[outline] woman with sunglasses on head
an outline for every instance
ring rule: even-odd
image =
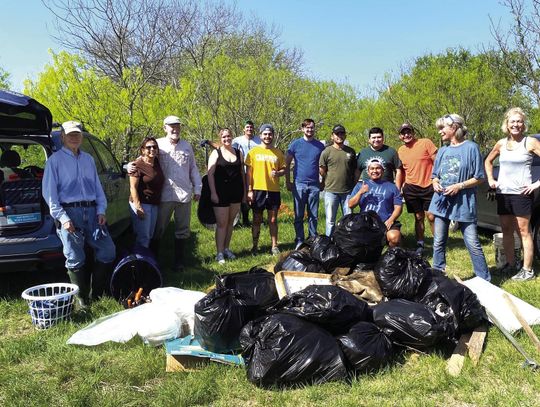
[[[215,235],[217,251],[216,261],[220,264],[224,264],[226,258],[234,260],[235,256],[229,248],[234,224],[234,220],[240,209],[241,202],[245,200],[245,178],[242,153],[237,149],[232,146],[233,137],[229,128],[220,129],[219,136],[221,145],[211,153],[208,163],[208,183],[211,194],[211,199],[216,219],[216,230]]]
[[[129,203],[131,210],[132,220],[134,232],[136,236],[136,245],[149,248],[150,242],[154,233],[164,180],[164,176],[158,160],[159,152],[159,148],[155,137],[145,137],[142,142],[139,149],[140,156],[134,163],[136,170],[130,173],[130,196]]]
[[[532,181],[531,165],[533,158],[533,154],[540,155],[540,143],[535,137],[528,137],[524,134],[527,130],[525,113],[519,108],[511,108],[506,113],[501,129],[508,136],[498,141],[486,159],[485,166],[488,182],[491,188],[496,188],[497,209],[503,234],[503,247],[507,262],[502,268],[502,272],[506,274],[514,274],[512,279],[518,281],[525,281],[534,278],[534,272],[532,266],[534,254],[534,246],[530,228],[530,219],[532,211],[533,193],[540,185],[540,180]],[[514,231],[518,231],[521,238],[523,250],[523,267],[518,271],[514,255]],[[499,175],[496,182],[493,176],[493,161],[499,155]]]
[[[433,260],[433,267],[444,271],[446,267],[446,247],[450,222],[457,221],[465,243],[470,255],[474,272],[478,276],[490,282],[491,277],[483,251],[478,237],[477,226],[477,211],[476,186],[482,183],[485,178],[481,155],[477,144],[466,139],[468,131],[463,118],[456,114],[448,114],[436,120],[436,126],[445,146],[440,148],[435,161],[432,175],[434,195],[428,210],[435,215],[434,227]]]

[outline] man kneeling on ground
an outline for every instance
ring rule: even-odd
[[[397,220],[401,214],[403,202],[402,197],[397,187],[391,182],[382,180],[382,176],[384,172],[384,165],[377,159],[372,159],[367,166],[368,180],[359,180],[352,192],[348,201],[348,205],[351,210],[359,204],[361,211],[366,211],[373,210],[378,214],[385,224],[387,229],[386,236],[389,246],[392,247],[399,246],[401,238],[400,228],[401,224]]]

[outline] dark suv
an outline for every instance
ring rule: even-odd
[[[477,210],[478,220],[478,226],[491,230],[501,232],[499,217],[497,211],[495,197],[495,190],[491,189],[486,181],[478,187],[478,206]],[[533,233],[533,240],[537,257],[540,257],[540,191],[538,188],[534,193],[534,197],[533,210],[531,216],[531,225]],[[540,157],[534,155],[532,165],[532,181],[540,180]],[[499,172],[499,156],[493,161],[493,175],[496,180]],[[540,134],[529,136],[534,137],[540,140]]]
[[[53,124],[50,111],[38,102],[21,94],[0,90],[0,272],[35,269],[44,267],[53,268],[63,264],[62,244],[56,234],[53,220],[41,193],[41,185],[45,163],[49,156],[61,148],[60,130],[52,131]],[[107,216],[111,237],[116,238],[130,227],[130,216],[127,201],[129,194],[129,184],[121,167],[106,145],[91,134],[85,132],[81,149],[93,156],[108,201]]]

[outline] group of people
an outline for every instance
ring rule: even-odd
[[[400,219],[404,200],[408,211],[415,216],[416,251],[423,255],[426,217],[433,233],[433,266],[444,271],[446,267],[446,247],[451,220],[458,223],[477,276],[490,281],[490,275],[477,232],[476,187],[485,180],[497,191],[497,208],[503,232],[503,245],[508,262],[502,269],[516,280],[527,280],[534,277],[533,265],[534,249],[529,223],[532,209],[532,192],[540,186],[540,180],[531,181],[532,154],[540,155],[540,142],[535,138],[526,136],[526,115],[519,107],[507,111],[501,128],[506,137],[498,141],[484,163],[477,144],[467,139],[468,131],[463,118],[455,113],[443,116],[435,121],[443,145],[439,150],[428,138],[417,138],[413,126],[406,122],[397,130],[402,144],[397,151],[384,143],[384,131],[375,126],[368,131],[368,146],[357,154],[346,142],[346,129],[341,125],[333,126],[330,144],[326,146],[315,138],[315,121],[307,118],[301,125],[302,137],[292,141],[285,154],[273,145],[274,129],[271,124],[262,124],[256,136],[254,122],[246,121],[242,136],[234,138],[231,130],[226,128],[219,131],[220,143],[210,155],[208,162],[208,181],[216,222],[216,261],[221,264],[236,257],[230,248],[234,221],[241,210],[244,225],[249,225],[249,211],[253,211],[251,252],[257,254],[263,214],[267,211],[272,254],[279,254],[277,216],[281,205],[280,178],[285,176],[286,188],[293,193],[295,245],[298,249],[305,241],[304,218],[307,211],[308,237],[317,235],[319,199],[324,190],[326,235],[332,235],[339,207],[344,216],[356,207],[377,212],[386,226],[389,247],[401,244]],[[83,305],[103,294],[115,254],[115,246],[107,232],[105,213],[107,203],[92,157],[80,149],[82,142],[82,128],[79,122],[69,121],[62,125],[62,148],[47,161],[43,181],[43,195],[57,224],[58,235],[62,242],[69,277],[80,289],[79,298]],[[145,137],[139,147],[137,159],[128,165],[130,180],[129,202],[137,244],[149,248],[157,255],[161,238],[173,214],[175,227],[175,271],[183,271],[186,241],[190,235],[191,202],[200,198],[202,183],[191,144],[180,138],[181,123],[177,116],[168,116],[163,120],[164,138]],[[519,267],[514,256],[514,232],[518,232],[523,244],[523,265]],[[96,261],[93,271],[85,268],[85,242],[94,250]],[[498,156],[500,165],[498,180],[493,177],[493,162]]]

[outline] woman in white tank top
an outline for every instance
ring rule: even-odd
[[[519,108],[512,108],[507,111],[501,128],[507,137],[498,141],[486,159],[485,164],[486,173],[490,187],[496,189],[497,209],[503,234],[503,246],[507,261],[502,271],[506,273],[517,271],[517,274],[513,275],[512,280],[523,281],[534,278],[534,272],[532,268],[534,253],[534,246],[530,226],[530,221],[532,206],[533,191],[540,186],[540,180],[532,181],[531,176],[531,166],[533,154],[540,155],[540,143],[535,137],[528,137],[524,134],[527,130],[525,113]],[[523,254],[523,267],[518,272],[514,255],[514,231],[518,231],[522,240]],[[500,168],[497,182],[493,176],[493,161],[499,156]]]

